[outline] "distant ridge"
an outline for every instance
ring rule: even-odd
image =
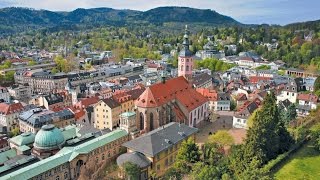
[[[206,9],[199,9],[184,7],[160,7],[145,11],[138,11],[125,9],[121,10],[109,8],[99,8],[85,9],[81,8],[68,12],[57,12],[45,10],[36,10],[29,8],[12,7],[0,9],[0,33],[10,33],[22,31],[30,29],[41,28],[49,28],[60,26],[94,26],[107,25],[122,26],[126,24],[144,23],[153,24],[161,24],[170,22],[183,23],[199,23],[211,25],[222,26],[241,25],[239,22],[230,17],[222,15],[212,10]]]

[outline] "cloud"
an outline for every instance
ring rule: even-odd
[[[320,19],[320,13],[316,7],[320,7],[320,0],[311,0],[307,3],[301,0],[239,0],[171,0],[1,0],[0,7],[16,6],[21,7],[28,7],[38,9],[47,9],[57,11],[69,11],[80,8],[109,7],[119,9],[147,10],[161,6],[184,6],[205,9],[212,9],[218,12],[232,17],[244,23],[274,23],[283,24],[291,22],[309,20]]]

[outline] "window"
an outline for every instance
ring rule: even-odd
[[[183,65],[181,65],[181,69],[179,70],[183,71]]]
[[[189,66],[187,65],[186,67],[186,71],[189,71]]]
[[[240,123],[241,122],[240,119],[237,119],[237,122]]]
[[[68,173],[66,171],[64,174],[64,178],[67,179],[68,177]]]
[[[60,180],[60,177],[58,176],[57,175],[56,180]]]
[[[167,168],[168,164],[168,159],[165,159],[165,165]]]
[[[103,153],[102,155],[102,160],[106,159],[105,158],[105,155]]]

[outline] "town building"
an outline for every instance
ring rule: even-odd
[[[0,133],[7,133],[11,132],[14,128],[18,127],[18,119],[19,113],[23,111],[24,109],[24,108],[21,103],[10,103],[12,104],[4,103],[0,103],[0,125],[3,127],[1,128],[2,132]]]
[[[1,178],[11,180],[21,180],[30,179],[34,180],[43,179],[53,180],[68,179],[78,179],[81,175],[82,172],[97,166],[98,167],[105,166],[121,154],[121,146],[123,143],[128,141],[128,133],[124,130],[119,129],[112,132],[100,135],[96,137],[90,133],[88,133],[82,136],[78,136],[74,128],[70,128],[66,130],[61,131],[51,125],[45,125],[43,129],[36,134],[31,155],[28,156],[24,155],[22,160],[14,164],[14,167],[10,161],[5,161],[2,170],[0,167],[0,174]],[[10,155],[10,159],[18,157],[15,150],[11,148]],[[49,157],[45,156],[49,154]]]
[[[151,176],[151,172],[155,172],[157,178],[163,176],[167,169],[171,167],[175,161],[178,152],[181,146],[181,143],[189,138],[195,140],[195,135],[199,130],[196,128],[190,127],[186,125],[175,122],[172,122],[132,140],[124,143],[123,146],[127,148],[127,153],[122,155],[117,158],[117,164],[121,167],[125,162],[130,162],[139,166],[141,170],[140,175],[140,180],[148,180]],[[123,178],[123,173],[121,175]]]
[[[306,116],[310,114],[310,111],[316,109],[318,104],[318,97],[315,95],[310,93],[310,94],[299,93],[297,98],[298,102],[297,108],[297,112],[299,116]]]
[[[7,89],[8,88],[2,87],[0,85],[0,102],[3,102],[10,103],[10,95]]]
[[[243,106],[239,108],[239,109],[235,114],[233,117],[233,127],[236,128],[247,128],[247,121],[248,119],[258,107],[257,103],[253,101],[252,102],[248,101],[247,102],[243,104]]]
[[[67,93],[66,91],[62,91],[59,93],[53,93],[46,95],[40,95],[30,100],[30,104],[33,104],[37,106],[45,107],[46,109],[55,111],[56,110],[60,110],[64,108],[72,105],[72,95]]]
[[[288,68],[290,69],[286,69],[285,74],[289,76],[300,77],[304,78],[307,77],[318,77],[319,75],[319,73],[313,73],[307,72],[303,70],[294,68]]]
[[[276,96],[277,98],[277,104],[279,101],[283,101],[287,99],[292,103],[296,103],[299,89],[298,90],[299,86],[295,80],[291,78],[288,78],[288,82],[284,87],[280,93]]]
[[[94,110],[94,117],[95,115],[94,122],[94,127],[100,129],[104,129],[108,128],[111,130],[115,129],[115,128],[119,127],[120,122],[121,106],[117,101],[112,98],[107,98],[109,99],[104,99],[100,100],[97,104],[93,106]]]
[[[31,97],[32,93],[31,91],[31,87],[27,84],[24,85],[20,84],[15,84],[8,88],[8,91],[11,97],[12,96],[14,99],[19,100],[20,100],[28,102],[28,101]]]
[[[197,90],[197,91],[209,100],[209,109],[215,111],[230,111],[230,95],[226,93],[222,92],[220,92],[220,93],[214,90],[202,88],[198,89]]]
[[[23,132],[29,132],[36,133],[40,130],[42,126],[48,124],[52,124],[60,128],[73,124],[75,124],[75,117],[73,113],[68,109],[63,110],[56,112],[55,112],[48,110],[39,108],[35,108],[24,112],[19,115],[19,123],[20,131]]]
[[[213,80],[212,76],[206,73],[202,73],[202,74],[197,75],[193,77],[193,81],[192,82],[194,87],[197,88],[207,88],[211,87],[213,83],[212,82],[212,78]]]
[[[164,80],[160,83],[149,86],[141,95],[135,102],[135,104],[137,115],[137,126],[139,130],[143,130],[145,132],[149,132],[170,122],[181,122],[194,127],[199,125],[202,121],[207,120],[208,116],[208,112],[209,104],[207,99],[195,90],[183,76],[179,76],[181,77],[173,78],[168,80]]]

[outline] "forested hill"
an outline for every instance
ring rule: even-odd
[[[70,12],[56,12],[45,10],[37,10],[25,8],[6,8],[0,9],[0,33],[9,33],[37,28],[72,26],[92,27],[102,25],[110,25],[121,26],[127,24],[143,23],[160,24],[169,22],[198,23],[202,23],[212,25],[235,25],[240,23],[230,17],[222,15],[212,10],[206,10],[183,7],[160,7],[146,11],[120,10],[109,8],[78,9]]]

